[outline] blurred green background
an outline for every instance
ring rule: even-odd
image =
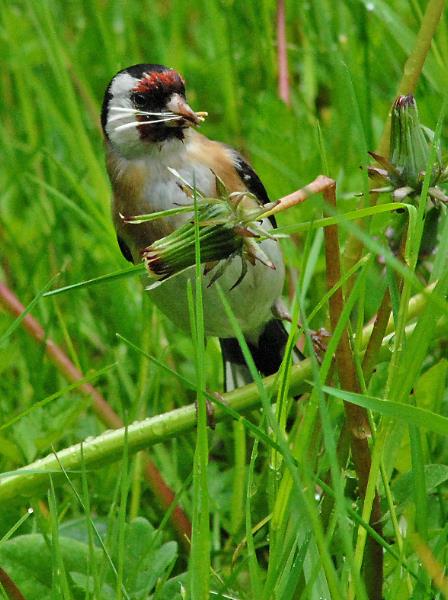
[[[104,89],[117,70],[138,62],[158,62],[177,68],[186,78],[189,103],[196,109],[210,112],[201,132],[239,148],[251,161],[273,199],[299,188],[324,171],[337,179],[341,204],[354,205],[353,194],[365,186],[367,150],[376,148],[408,54],[413,47],[425,1],[367,2],[286,2],[286,27],[291,103],[289,108],[277,96],[276,3],[272,0],[236,2],[230,0],[121,2],[117,0],[55,1],[3,1],[1,18],[1,118],[0,221],[2,277],[26,306],[57,272],[62,272],[52,287],[83,281],[127,266],[117,246],[109,214],[110,189],[105,170],[99,114]],[[118,371],[104,376],[98,384],[119,412],[126,405],[132,415],[158,412],[192,399],[175,382],[149,367],[114,336],[117,331],[190,376],[193,372],[191,342],[148,304],[137,277],[41,300],[33,311],[50,335],[65,347],[74,362],[84,373],[118,360]],[[4,416],[19,411],[58,389],[64,382],[25,333],[17,329],[9,344],[0,348],[0,407]],[[49,423],[45,416],[34,435],[26,434],[18,447],[11,448],[5,465],[31,459],[57,440],[73,441],[100,427],[84,415],[84,403],[75,402],[76,392],[54,403],[54,413],[62,416]],[[446,62],[448,43],[446,14],[435,40],[416,93],[423,123],[434,128],[447,80]],[[298,236],[284,243],[292,291],[303,252],[303,240]],[[320,216],[321,200],[314,199],[278,219],[282,224]],[[216,342],[207,346],[208,385],[219,390],[221,362]],[[309,292],[308,307],[313,307],[324,291],[323,257],[319,258]],[[375,309],[383,287],[374,276],[367,300],[369,313]],[[0,326],[5,330],[12,318],[0,311]],[[314,326],[326,324],[321,316]]]
[[[87,280],[127,266],[117,247],[109,213],[110,189],[105,170],[99,114],[103,93],[112,76],[122,68],[138,62],[163,63],[180,71],[186,79],[190,106],[210,113],[201,132],[238,148],[251,161],[273,200],[302,186],[322,172],[336,178],[341,207],[355,206],[354,193],[366,188],[367,151],[376,149],[408,55],[414,44],[426,3],[422,0],[363,1],[341,0],[286,1],[286,28],[291,106],[278,99],[277,81],[276,4],[273,0],[197,0],[147,0],[125,2],[121,0],[1,0],[0,53],[2,58],[0,120],[0,277],[26,305],[59,272],[52,288]],[[86,373],[117,361],[117,366],[96,383],[116,410],[131,420],[193,401],[193,395],[174,379],[149,364],[114,335],[118,332],[189,378],[194,376],[192,341],[173,327],[146,299],[138,276],[40,300],[33,311],[48,335],[64,347],[74,364]],[[62,447],[103,430],[77,391],[67,393],[0,434],[0,466],[6,472],[56,448]],[[67,384],[41,350],[19,327],[0,349],[0,421],[27,408]],[[416,91],[422,122],[433,129],[447,88],[448,31],[445,13]],[[154,449],[154,456],[175,490],[190,472],[194,438],[188,435]],[[297,235],[284,242],[289,274],[286,295],[292,297],[304,250],[304,239]],[[97,472],[92,501],[99,513],[106,512],[115,476],[113,467]],[[207,344],[207,383],[210,389],[221,389],[221,361],[216,340]],[[313,199],[279,218],[280,224],[311,220],[321,215],[321,200]],[[321,252],[307,296],[308,310],[315,306],[325,290],[324,260]],[[379,269],[369,276],[366,315],[376,310],[384,286]],[[232,452],[225,428],[217,431],[210,450],[217,464]],[[215,505],[225,510],[230,496],[225,479],[213,478]],[[1,533],[16,521],[18,508],[10,507],[0,521]],[[6,330],[13,318],[0,310],[0,331]],[[143,511],[152,519],[157,511],[148,501]],[[322,246],[321,231],[314,238],[317,253]],[[325,316],[319,316],[313,326],[326,325]],[[190,495],[183,500],[188,512]]]

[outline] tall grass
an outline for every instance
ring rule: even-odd
[[[273,0],[234,2],[210,0],[193,4],[177,0],[123,3],[118,0],[81,2],[2,0],[0,46],[2,56],[0,117],[1,250],[0,276],[80,371],[101,393],[129,428],[96,438],[105,428],[78,386],[70,383],[45,350],[7,311],[0,311],[0,565],[26,598],[132,598],[175,599],[193,593],[192,598],[288,599],[369,598],[369,574],[363,570],[366,540],[374,539],[384,554],[383,596],[388,599],[448,597],[444,567],[447,562],[447,328],[448,216],[443,208],[432,236],[438,252],[419,259],[426,194],[414,208],[382,196],[375,207],[357,192],[368,192],[367,151],[379,147],[387,117],[428,3],[422,0],[285,3],[292,106],[288,109],[277,96],[275,22],[276,4]],[[278,375],[264,382],[251,364],[255,385],[221,400],[209,391],[222,391],[221,357],[216,339],[203,344],[200,295],[191,293],[194,336],[183,335],[145,299],[140,270],[127,268],[120,254],[109,215],[109,192],[98,116],[104,88],[117,69],[139,62],[160,62],[177,68],[185,75],[190,105],[210,113],[202,133],[240,148],[253,164],[273,199],[298,189],[322,172],[337,180],[337,213],[323,215],[323,200],[317,196],[278,217],[280,228],[292,235],[282,242],[289,277],[284,295],[293,313],[289,349],[298,337],[297,321],[305,332],[307,361],[297,368],[284,362]],[[423,124],[437,131],[445,147],[448,32],[444,13],[415,91]],[[361,500],[352,463],[347,457],[343,400],[370,410],[372,466],[364,504]],[[328,296],[322,227],[336,223],[345,258],[355,238],[365,248]],[[379,310],[386,289],[390,289],[393,318],[375,357],[373,376],[362,379],[366,326]],[[345,326],[352,340],[354,366],[361,382],[359,392],[340,388],[331,361]],[[346,295],[340,320],[323,356],[315,356],[308,331],[329,326],[328,300],[341,285]],[[386,246],[385,230],[409,218],[404,265]],[[153,490],[159,483],[156,467],[170,489],[161,508],[143,478],[151,471]],[[369,522],[376,489],[381,496],[382,535]],[[205,429],[205,398],[216,402],[217,429]],[[187,518],[179,528],[175,504],[180,504]],[[45,296],[49,287],[69,287],[63,294]],[[431,291],[409,305],[408,301],[432,283]],[[134,452],[149,445],[150,462]],[[52,449],[60,453],[63,474]],[[163,419],[142,420],[165,412]],[[12,592],[4,582],[3,598]],[[31,472],[15,471],[29,464]]]

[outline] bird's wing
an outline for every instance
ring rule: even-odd
[[[235,168],[239,176],[249,192],[253,194],[262,205],[266,204],[270,202],[267,192],[262,182],[250,164],[244,159],[242,155],[231,148],[234,158]],[[276,227],[276,221],[274,216],[270,216],[269,220],[274,228]]]
[[[222,180],[227,189],[231,192],[246,190],[254,195],[260,204],[265,204],[269,202],[269,198],[265,188],[259,177],[251,166],[241,154],[226,144],[210,140],[204,136],[195,131],[191,132],[188,150],[191,160],[207,166]],[[271,223],[275,226],[275,220],[270,218]]]
[[[121,252],[124,258],[128,261],[132,263],[134,262],[132,254],[130,248],[119,234],[117,234],[117,241]]]
[[[254,195],[258,199],[261,204],[265,204],[269,202],[269,198],[265,188],[259,177],[251,166],[243,157],[240,153],[230,148],[233,155],[235,168],[238,174],[248,191]]]

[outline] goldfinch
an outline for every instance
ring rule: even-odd
[[[237,151],[222,143],[210,140],[195,129],[203,122],[204,113],[197,113],[187,104],[184,79],[174,70],[158,64],[138,64],[119,71],[112,79],[106,89],[102,106],[101,121],[105,140],[107,169],[113,190],[112,213],[119,246],[125,258],[134,263],[141,262],[143,250],[155,241],[170,233],[192,217],[184,214],[137,224],[128,223],[124,218],[191,204],[191,199],[179,183],[176,173],[208,197],[217,197],[217,176],[230,192],[249,192],[247,203],[255,196],[262,205],[269,201],[264,186],[250,165]],[[247,272],[238,285],[234,286],[241,272],[241,259],[237,256],[230,261],[219,282],[245,336],[257,367],[264,376],[276,372],[281,364],[287,334],[281,322],[273,317],[273,307],[281,295],[284,281],[284,263],[278,242],[274,238],[261,241],[261,248],[271,262],[270,267],[260,262],[249,264]],[[232,327],[227,318],[215,285],[210,285],[211,273],[203,276],[204,323],[206,336],[219,336],[224,360],[225,389],[229,390],[249,382],[251,378]],[[157,288],[149,292],[154,303],[180,328],[190,331],[186,281],[194,274],[194,267],[169,279]],[[262,226],[268,229],[273,225],[266,219]]]

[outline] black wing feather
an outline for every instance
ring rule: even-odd
[[[128,246],[124,241],[118,234],[117,236],[117,241],[122,254],[124,258],[128,261],[132,263],[134,262],[133,259],[131,251]]]
[[[270,202],[269,197],[263,184],[257,174],[251,166],[239,153],[232,149],[234,156],[234,160],[235,168],[238,174],[250,193],[251,193],[258,199],[261,204],[266,204]],[[276,221],[273,216],[268,218],[273,226],[276,227]]]

